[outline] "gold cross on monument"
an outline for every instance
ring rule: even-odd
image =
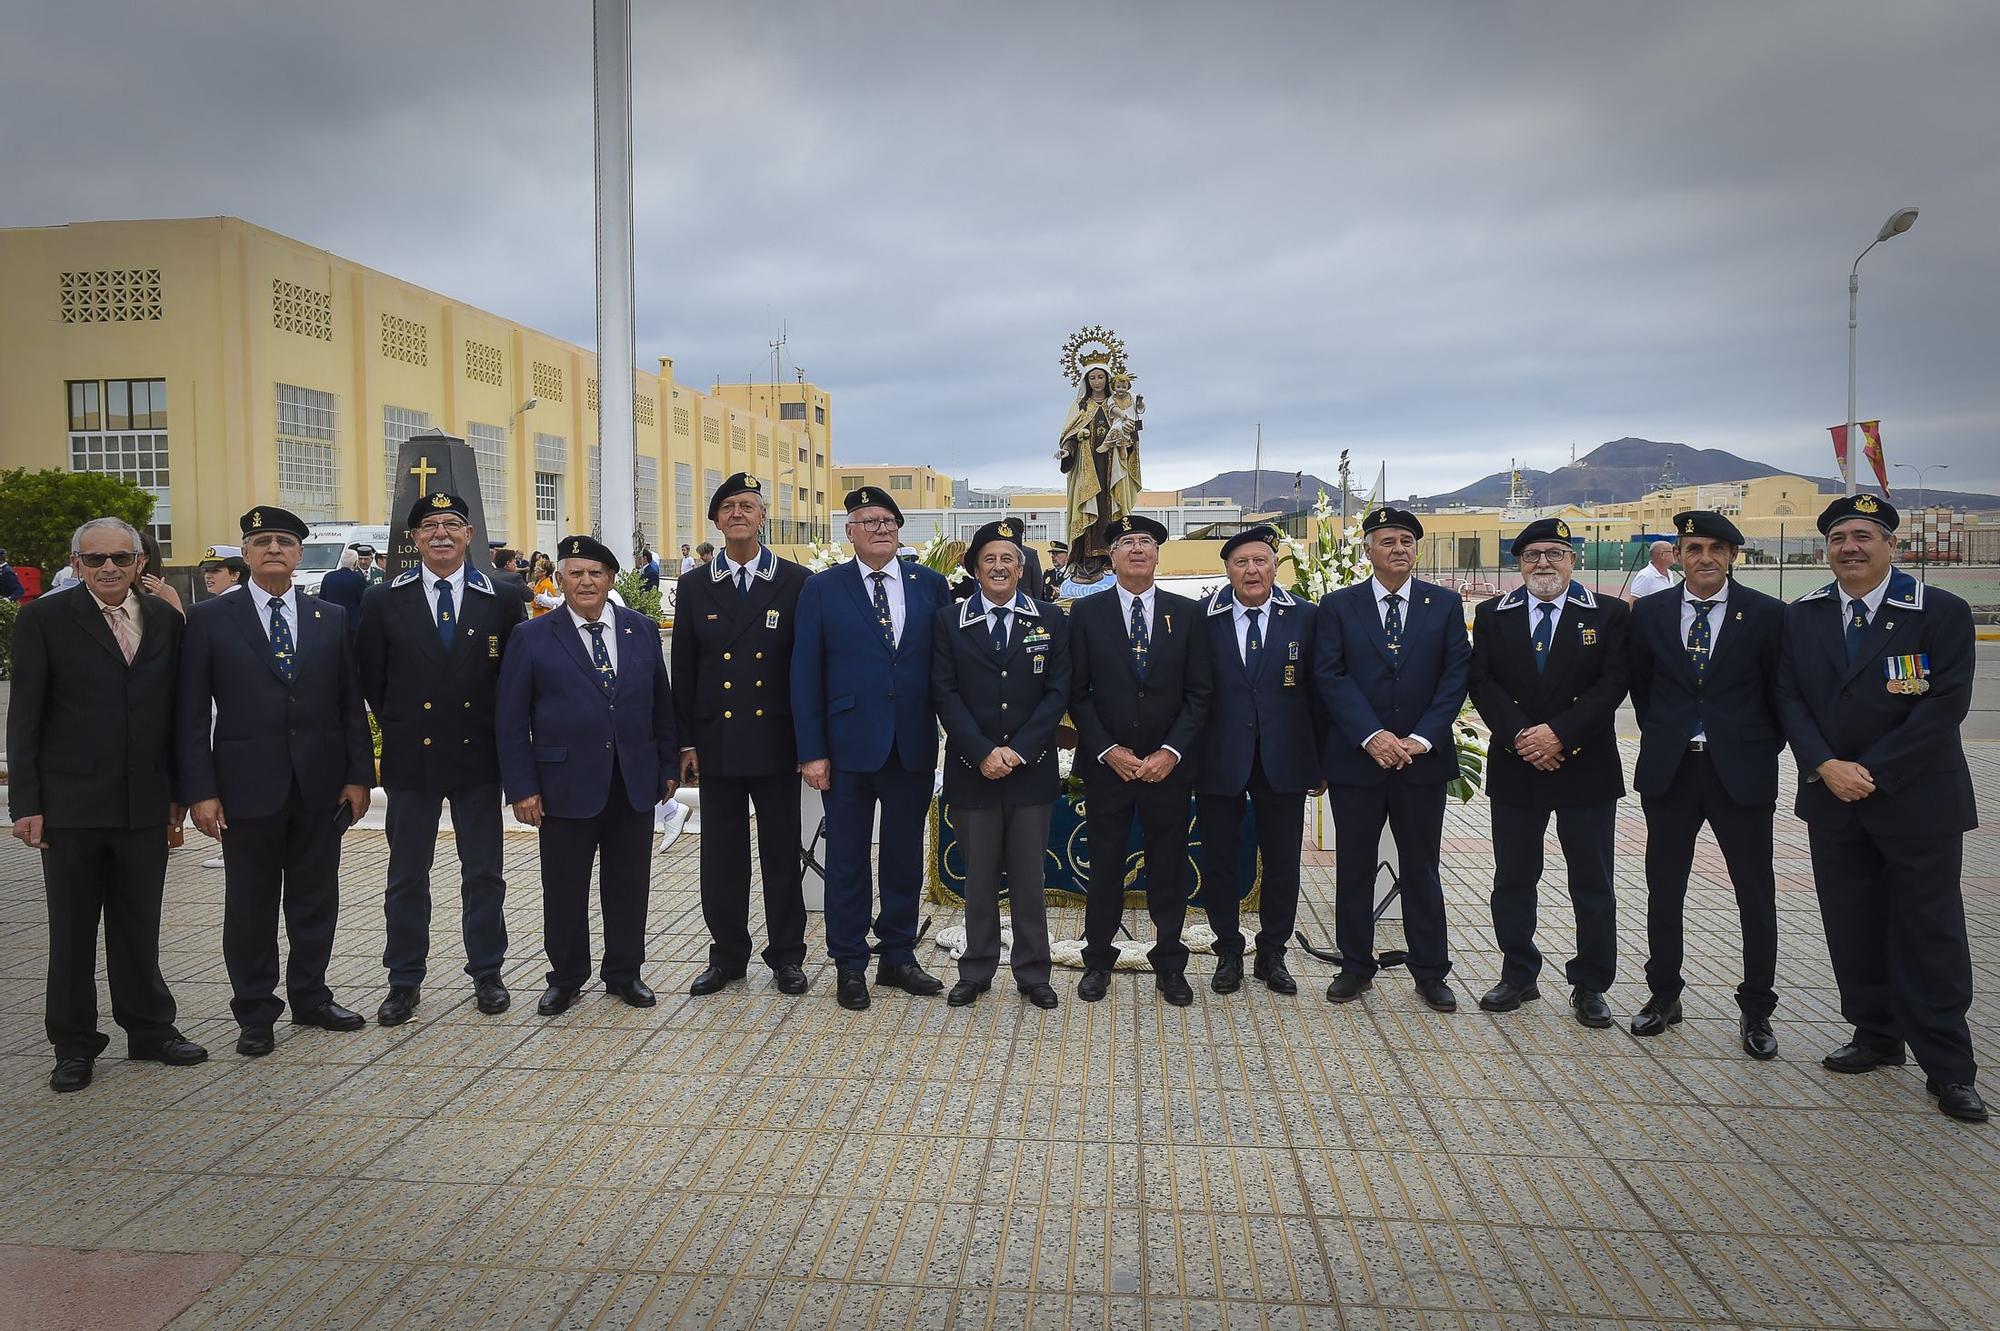
[[[418,463],[409,470],[409,474],[416,476],[419,480],[419,491],[429,491],[428,481],[430,477],[439,474],[438,469],[434,468],[429,465],[427,456],[420,455]]]

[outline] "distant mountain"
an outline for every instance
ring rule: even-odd
[[[1678,485],[1698,485],[1747,480],[1777,474],[1797,474],[1788,469],[1746,459],[1720,449],[1697,449],[1684,444],[1626,437],[1602,444],[1573,464],[1550,472],[1523,468],[1521,475],[1532,490],[1535,505],[1630,502],[1658,488],[1670,460]],[[1424,497],[1420,501],[1435,508],[1458,503],[1476,507],[1505,505],[1511,492],[1509,474],[1502,470],[1452,492]],[[2000,507],[2000,496],[1926,488],[1925,502],[1980,508]],[[1840,478],[1809,477],[1825,493],[1838,493],[1843,487]]]
[[[1310,473],[1304,473],[1295,492],[1295,472],[1268,470],[1260,472],[1241,470],[1224,472],[1198,484],[1180,487],[1180,493],[1189,498],[1228,498],[1248,512],[1255,508],[1259,511],[1286,512],[1301,508],[1310,508],[1322,488],[1337,499],[1338,485]]]

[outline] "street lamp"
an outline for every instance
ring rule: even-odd
[[[1917,219],[1919,209],[1907,206],[1893,213],[1880,229],[1876,238],[1859,255],[1851,268],[1848,286],[1849,298],[1848,341],[1848,404],[1846,432],[1845,493],[1849,496],[1856,494],[1857,449],[1855,439],[1856,415],[1856,337],[1858,302],[1858,264],[1875,245],[1908,231]]]
[[[1949,464],[1932,463],[1919,466],[1900,462],[1893,465],[1898,468],[1911,470],[1917,473],[1917,494],[1918,498],[1916,531],[1919,557],[1920,580],[1926,564],[1926,556],[1923,526],[1924,502],[1924,476],[1929,469],[1948,469]]]

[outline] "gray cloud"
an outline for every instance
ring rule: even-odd
[[[698,383],[768,374],[765,344],[787,320],[791,360],[836,394],[840,456],[926,460],[987,482],[1055,480],[1049,454],[1064,391],[1055,356],[1072,327],[1105,322],[1125,336],[1149,404],[1147,479],[1171,485],[1244,464],[1261,421],[1267,465],[1326,471],[1340,448],[1389,461],[1394,491],[1450,489],[1517,455],[1543,466],[1627,432],[1723,448],[1814,473],[1831,470],[1825,428],[1845,412],[1844,269],[1893,206],[1915,201],[1924,219],[1863,265],[1862,414],[1883,417],[1891,460],[1949,462],[1951,484],[2000,491],[1995,153],[2000,12],[1984,4],[1557,5],[642,5],[636,30],[640,345]],[[20,12],[0,53],[0,223],[231,212],[586,344],[591,343],[590,33],[584,7],[438,0],[417,5],[41,5]]]

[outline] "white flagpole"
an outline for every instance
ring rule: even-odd
[[[601,539],[622,562],[634,556],[635,500],[635,322],[633,217],[631,13],[630,0],[593,0],[596,305],[599,393],[598,419],[601,474]]]

